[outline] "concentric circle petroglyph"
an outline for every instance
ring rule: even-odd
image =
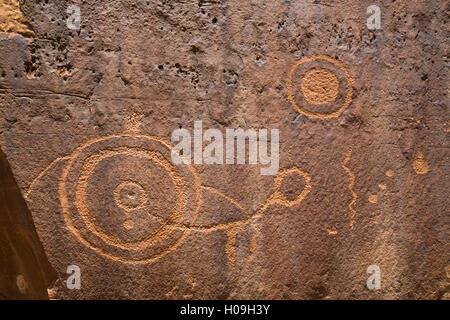
[[[146,194],[144,188],[138,183],[130,181],[124,181],[115,188],[114,193],[115,198],[117,205],[125,210],[131,210],[136,209],[143,206],[147,200],[146,199]]]
[[[287,80],[288,97],[292,105],[298,112],[311,117],[324,118],[329,118],[338,117],[350,104],[352,100],[354,79],[347,65],[340,61],[324,55],[314,55],[316,56],[306,57],[299,60],[292,65],[288,73]]]
[[[159,138],[143,135],[120,135],[91,140],[78,148],[72,155],[63,171],[59,187],[59,191],[66,224],[82,243],[102,254],[114,259],[126,262],[147,262],[166,254],[180,244],[187,229],[174,228],[175,225],[189,226],[195,218],[200,202],[199,180],[193,168],[187,165],[175,166],[170,161],[171,146]]]

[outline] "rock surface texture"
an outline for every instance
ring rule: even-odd
[[[14,179],[13,175],[4,153],[0,149],[0,198],[1,202],[0,211],[0,299],[48,299],[47,289],[56,278],[56,274],[48,260],[39,239],[29,210]]]
[[[438,299],[449,299],[449,188],[448,33],[449,1],[427,0],[373,1],[359,0],[149,1],[7,0],[0,3],[0,145],[7,155],[20,189],[26,199],[46,254],[59,276],[49,292],[53,299]],[[192,131],[196,120],[202,120],[203,129],[279,129],[279,171],[274,175],[260,175],[261,164],[174,164],[171,159],[171,134],[180,127]],[[67,289],[68,265],[80,266],[81,289]],[[367,8],[374,4],[380,7],[381,28],[369,31]],[[374,265],[380,269],[381,287],[371,291],[366,284]],[[67,10],[72,4],[80,8],[80,28],[76,29],[76,10]]]

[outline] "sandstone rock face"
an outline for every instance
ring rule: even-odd
[[[0,24],[0,145],[7,155],[20,188],[30,208],[43,247],[58,275],[49,295],[56,299],[249,299],[434,299],[449,298],[449,127],[447,67],[448,63],[447,29],[449,8],[445,1],[380,1],[381,29],[369,30],[367,9],[373,1],[295,1],[109,1],[105,5],[94,1],[10,1],[1,6],[1,16],[9,20]],[[179,127],[192,132],[196,120],[201,120],[203,129],[279,129],[279,171],[274,175],[260,175],[261,164],[173,164],[171,134]],[[68,289],[66,271],[69,265],[80,266],[81,289]],[[368,269],[381,271],[381,286],[372,290],[367,285]],[[80,9],[80,28],[69,28],[74,12],[66,9],[75,3]]]
[[[36,232],[31,215],[16,183],[4,153],[0,150],[0,197],[1,201],[0,214],[0,299],[48,299],[47,289],[56,278],[56,274],[48,260]]]

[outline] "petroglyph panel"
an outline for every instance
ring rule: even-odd
[[[367,8],[373,4],[362,1],[207,1],[174,3],[153,1],[109,1],[107,8],[94,1],[79,2],[81,22],[79,31],[67,28],[67,3],[59,1],[10,1],[0,4],[0,134],[0,145],[7,157],[19,187],[28,204],[42,245],[59,278],[49,289],[49,297],[57,299],[381,299],[448,298],[449,241],[448,236],[449,129],[446,53],[448,4],[438,1],[385,1],[380,5],[381,29],[367,29]],[[279,130],[279,170],[272,176],[260,176],[261,165],[174,165],[171,160],[171,136],[175,129],[191,130],[200,119],[204,130],[215,129],[225,135],[227,129]],[[82,290],[68,290],[66,269],[70,264],[79,266],[82,273]],[[369,265],[378,265],[382,274],[381,290],[367,290],[367,271]],[[18,294],[30,289],[29,276],[19,271],[10,281]]]

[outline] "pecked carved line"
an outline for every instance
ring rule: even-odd
[[[57,158],[54,160],[39,172],[38,174],[32,181],[29,185],[26,192],[25,191],[24,197],[28,199],[29,195],[32,191],[36,182],[51,168],[58,162],[62,160],[66,160],[70,158],[67,156],[64,157],[61,157]]]
[[[352,229],[355,222],[356,211],[353,206],[356,202],[357,198],[357,195],[353,188],[354,188],[355,180],[355,176],[353,172],[347,167],[348,161],[350,160],[352,152],[352,147],[350,147],[346,153],[344,158],[342,162],[342,166],[344,169],[348,174],[350,178],[350,180],[348,188],[350,191],[352,195],[352,200],[349,204],[348,207],[351,213],[350,218],[350,226]]]

